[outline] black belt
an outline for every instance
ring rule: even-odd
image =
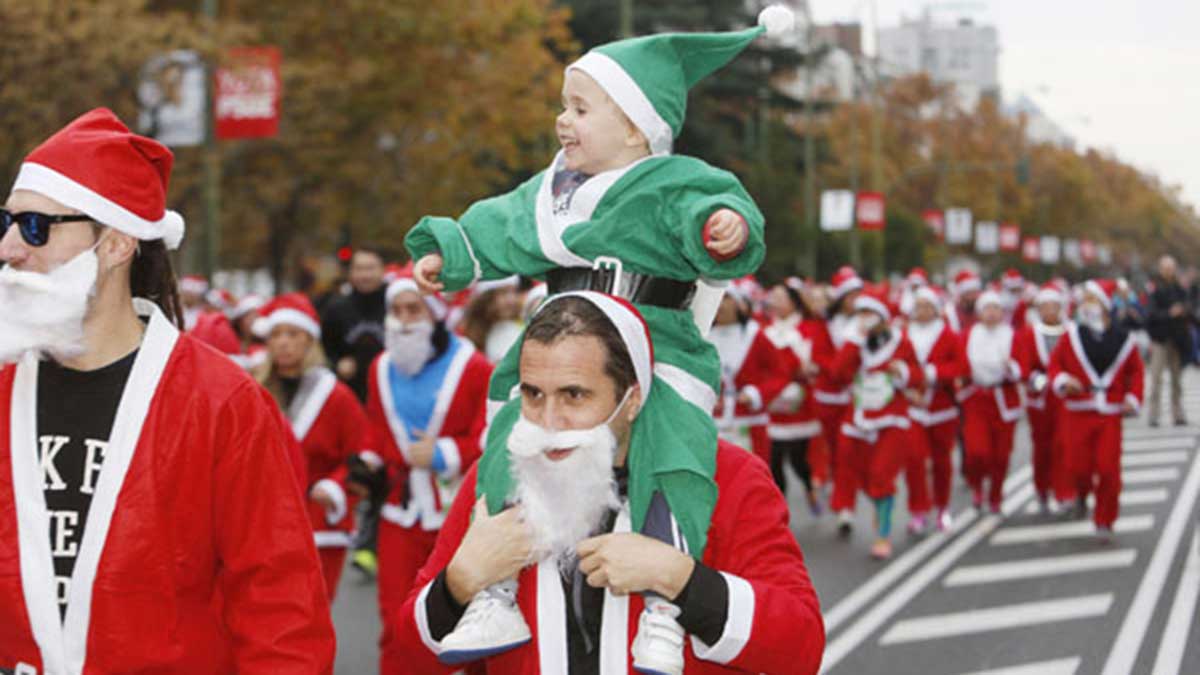
[[[622,270],[618,267],[602,267],[594,268],[573,267],[550,270],[546,275],[549,296],[572,291],[591,290],[617,296],[636,304],[643,304],[672,309],[684,309],[689,308],[695,292],[695,283],[680,281]]]

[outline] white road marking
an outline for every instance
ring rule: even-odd
[[[1064,522],[1024,526],[1005,527],[991,537],[989,544],[994,546],[1020,544],[1035,542],[1054,541],[1070,538],[1089,537],[1095,534],[1094,525],[1091,520],[1076,520]],[[1114,529],[1117,534],[1145,531],[1153,528],[1155,520],[1153,514],[1138,514],[1117,518]]]
[[[1126,452],[1138,452],[1164,450],[1175,450],[1179,449],[1190,450],[1196,446],[1196,439],[1192,437],[1185,437],[1171,436],[1173,437],[1153,438],[1123,439],[1122,450]]]
[[[953,517],[953,524],[949,532],[933,534],[889,563],[886,567],[840,601],[830,610],[824,614],[825,630],[829,636],[844,622],[882,593],[908,575],[909,571],[928,557],[948,539],[952,538],[975,522],[979,516],[973,508],[968,507]],[[1027,464],[1012,472],[1005,482],[1005,494],[1009,494],[1032,476],[1032,466]]]
[[[1176,675],[1180,672],[1185,649],[1189,643],[1188,636],[1196,608],[1196,602],[1200,592],[1200,529],[1195,529],[1192,542],[1176,592],[1176,596],[1160,641],[1159,651],[1154,664],[1153,675]]]
[[[977,671],[964,675],[1075,675],[1081,660],[1080,656],[1032,663],[1015,666],[983,671]]]
[[[1132,670],[1164,586],[1175,554],[1184,535],[1200,486],[1200,456],[1192,464],[1166,523],[1132,603],[1126,615],[1103,670],[1103,675],[1128,675]]]
[[[1054,600],[1031,602],[909,619],[897,622],[880,640],[880,645],[889,645],[936,639],[1096,617],[1105,615],[1112,606],[1114,594],[1105,593]]]
[[[1002,516],[986,515],[960,537],[953,541],[925,564],[919,567],[889,594],[878,601],[835,639],[827,643],[822,665],[821,672],[827,673],[894,615],[1001,524]],[[1002,513],[1007,516],[1016,512],[1034,493],[1032,484],[1026,483],[1005,500],[1002,506]]]
[[[1127,567],[1133,564],[1137,556],[1137,549],[1122,549],[1109,551],[1024,559],[1007,562],[962,566],[954,570],[944,581],[944,586],[951,587],[992,583],[1108,569]]]
[[[1120,503],[1121,507],[1159,503],[1169,500],[1169,493],[1168,488],[1151,488],[1139,490],[1123,490],[1120,496]],[[1040,513],[1040,506],[1036,501],[1025,507],[1025,513],[1029,515],[1036,515]],[[1094,495],[1089,495],[1088,501],[1089,507],[1094,506]],[[1067,509],[1068,505],[1063,505],[1059,507]]]
[[[1168,451],[1137,453],[1126,455],[1122,457],[1122,466],[1125,467],[1183,463],[1188,461],[1189,455],[1188,451],[1178,450],[1173,451]]]
[[[1178,480],[1180,473],[1179,468],[1170,467],[1163,468],[1132,470],[1123,471],[1122,476],[1122,483],[1126,485],[1165,482]]]
[[[1155,439],[1166,439],[1170,438],[1179,439],[1189,439],[1194,440],[1197,433],[1196,429],[1192,428],[1186,428],[1164,427],[1156,428],[1139,427],[1137,428],[1125,428],[1123,435],[1125,442]]]

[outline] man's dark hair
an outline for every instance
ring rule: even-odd
[[[363,253],[374,256],[384,265],[387,261],[387,257],[381,247],[373,243],[364,243],[354,247],[352,255],[353,256]]]
[[[566,337],[574,336],[598,338],[606,348],[604,371],[614,382],[618,401],[637,380],[636,373],[628,350],[615,326],[601,310],[587,300],[577,297],[567,297],[550,302],[534,316],[526,330],[524,340],[549,346]]]
[[[139,241],[139,251],[132,262],[130,276],[131,295],[152,301],[158,305],[168,320],[179,328],[183,329],[183,312],[176,280],[165,244],[162,240]]]

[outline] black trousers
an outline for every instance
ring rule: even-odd
[[[789,463],[804,485],[806,491],[811,492],[812,488],[811,468],[808,459],[809,439],[798,439],[794,440],[773,440],[771,447],[771,459],[770,466],[773,477],[781,492],[787,494],[787,479],[785,473],[785,462]]]

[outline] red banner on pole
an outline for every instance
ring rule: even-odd
[[[945,223],[944,214],[941,210],[933,209],[928,209],[922,212],[922,218],[932,232],[935,234],[939,241],[943,240],[945,235]]]
[[[1021,249],[1023,259],[1030,262],[1038,262],[1040,259],[1040,245],[1039,238],[1035,236],[1027,236],[1023,238]]]
[[[999,247],[1001,251],[1010,252],[1015,252],[1021,249],[1021,233],[1019,225],[1012,223],[1001,223],[999,231]]]
[[[856,211],[858,227],[864,230],[882,230],[885,226],[886,216],[884,195],[876,192],[859,192],[857,198]]]
[[[215,134],[218,139],[261,138],[274,137],[278,132],[281,84],[280,67],[281,56],[278,47],[234,47],[225,52],[221,66],[215,71],[214,94]]]

